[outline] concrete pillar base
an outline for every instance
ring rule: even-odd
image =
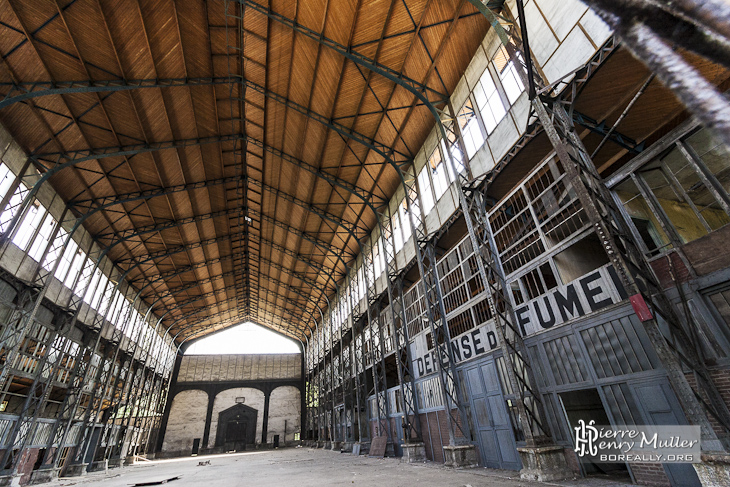
[[[40,467],[39,469],[32,472],[30,479],[30,484],[36,484],[50,482],[56,480],[58,477],[60,472],[60,468],[44,467]]]
[[[0,487],[20,487],[20,480],[23,474],[16,474],[12,475],[0,475]]]
[[[115,468],[122,467],[124,464],[124,460],[121,458],[112,458],[107,460],[107,467],[110,468]]]
[[[730,455],[723,453],[707,453],[702,455],[702,463],[693,463],[692,465],[695,469],[702,486],[705,487],[718,487],[730,485]]]
[[[108,461],[106,458],[105,460],[92,462],[92,463],[88,465],[87,471],[92,472],[102,471],[107,472],[107,471],[109,467]]]
[[[342,452],[350,453],[354,450],[353,449],[354,442],[350,441],[344,441],[346,442],[342,442],[341,449]]]
[[[86,475],[87,471],[88,463],[82,463],[80,464],[75,464],[69,465],[66,469],[65,475],[69,477],[73,477]]]
[[[458,468],[476,467],[478,464],[476,450],[474,445],[448,445],[443,447],[444,455],[444,465],[449,467]]]
[[[331,443],[330,441],[327,441],[323,442],[323,449],[331,449]]]
[[[342,442],[338,441],[335,441],[331,442],[331,450],[334,451],[340,451],[341,449]]]
[[[560,480],[573,477],[573,473],[569,468],[565,459],[564,448],[560,446],[542,446],[540,447],[529,447],[517,448],[523,464],[523,468],[520,472],[521,479],[545,482]]]
[[[422,442],[416,442],[418,443],[400,444],[403,452],[403,461],[407,463],[418,463],[426,461],[426,455],[425,444]]]

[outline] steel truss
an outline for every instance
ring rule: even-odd
[[[63,81],[9,82],[0,83],[0,89],[4,90],[0,104],[0,109],[15,103],[34,98],[47,96],[80,93],[92,93],[126,91],[148,88],[157,88],[162,89],[180,87],[207,86],[233,83],[239,80],[229,77],[204,77],[202,78],[163,78],[135,79],[127,80],[123,79],[91,81]]]
[[[266,96],[271,97],[283,103],[300,111],[305,108],[294,104],[288,100],[275,94],[271,93],[259,86],[244,80],[244,84],[247,89],[251,88],[264,93]],[[347,135],[351,138],[356,138],[360,143],[364,143],[369,146],[374,146],[377,152],[389,154],[393,150],[367,138],[353,132]],[[99,86],[94,85],[94,82],[73,82],[74,88],[83,91],[82,85],[86,85],[89,89],[85,91],[104,91],[104,86]],[[343,130],[347,130],[346,128],[338,124],[326,124],[341,134]],[[108,82],[105,86],[109,86],[110,90],[107,91],[115,91],[120,88],[114,83]],[[365,58],[354,56],[357,58],[356,61],[362,64],[364,61],[366,67],[370,66]],[[320,122],[326,122],[325,118],[321,116],[317,116],[316,118]],[[380,69],[377,64],[371,65],[378,73],[383,70],[377,71]],[[419,98],[424,99],[424,94],[416,94]],[[138,84],[134,86],[140,87],[145,84]],[[397,81],[400,85],[403,81],[402,79]],[[389,74],[387,77],[393,78]],[[37,94],[37,96],[41,96],[41,94]],[[311,116],[311,114],[307,114],[307,116]],[[325,37],[323,40],[327,40]],[[329,47],[333,47],[331,44]]]
[[[594,209],[587,207],[594,224],[607,239],[607,252],[618,256],[613,258],[622,260],[623,264],[616,262],[615,266],[621,264],[616,270],[623,269],[622,278],[627,280],[627,289],[641,291],[651,294],[652,276],[641,254],[635,255],[635,249],[627,251],[628,256],[617,255],[615,251],[617,242],[630,242],[622,228],[616,229],[612,219],[615,214],[615,206],[596,174],[593,166],[582,145],[572,129],[571,119],[567,114],[565,102],[558,102],[548,99],[542,99],[548,106],[537,102],[533,103],[534,109],[543,126],[548,130],[548,135],[556,147],[556,151],[561,160],[572,161],[568,164],[564,163],[565,167],[575,171],[576,185],[583,185],[586,190],[578,190],[579,195],[583,192],[581,199],[585,206],[584,200],[598,202]],[[503,331],[502,342],[506,360],[525,361],[526,357],[519,336],[511,326],[514,321],[504,290],[503,276],[495,259],[488,229],[488,223],[484,218],[484,198],[471,182],[462,180],[460,186],[465,187],[463,192],[459,186],[460,201],[472,242],[479,250],[482,257],[479,271],[484,283],[491,288],[490,297],[490,306],[498,323],[497,329]],[[435,256],[433,250],[433,237],[419,232],[417,257],[429,306],[428,313],[435,343],[448,351],[449,336],[443,311],[442,297],[440,293],[438,277],[435,268]],[[538,399],[530,389],[532,382],[529,375],[510,377],[510,382],[518,382],[521,386],[523,407],[526,414],[520,416],[524,419],[530,417],[534,419],[525,432],[532,431],[537,425],[538,431],[534,438],[537,439],[543,431],[539,431],[539,407],[535,407],[535,403]],[[460,406],[459,389],[456,385],[457,378],[453,371],[451,359],[447,365],[440,360],[440,375],[442,387],[446,393],[448,415],[450,419],[450,432],[454,432],[453,422],[457,422],[451,413],[453,403]],[[418,202],[416,198],[411,197],[408,190],[416,186],[415,177],[411,179],[409,187],[406,181],[406,199],[412,218],[416,218],[411,210]],[[43,91],[31,86],[26,98],[33,96],[42,96]],[[89,91],[118,91],[103,88],[102,86],[91,86]],[[453,112],[445,116],[441,113],[444,118],[440,123],[453,121]],[[448,140],[443,125],[439,125],[444,140]],[[638,283],[633,277],[637,270],[641,278]],[[76,89],[79,87],[71,82],[66,89]],[[417,226],[411,219],[410,225],[420,229],[422,219]],[[121,89],[133,89],[144,87],[140,85],[131,88],[113,87]],[[373,64],[371,70],[378,72],[379,67]],[[42,299],[31,299],[39,306]],[[520,370],[513,364],[508,370]],[[434,329],[436,319],[441,329]],[[368,146],[379,152],[373,145],[372,140]],[[655,310],[670,309],[655,306]],[[366,317],[372,319],[369,310]],[[4,103],[14,98],[5,98]],[[45,91],[52,91],[58,87],[54,87]],[[481,231],[485,231],[485,234],[476,235]],[[405,174],[399,171],[403,180]],[[449,439],[454,442],[453,433]],[[380,147],[387,155],[386,148]],[[472,223],[477,223],[476,231]],[[405,178],[411,175],[407,171]],[[252,2],[245,2],[249,7]],[[485,222],[483,229],[480,222]],[[405,168],[407,163],[399,166]],[[391,310],[394,302],[391,299]],[[404,347],[407,351],[407,340]],[[707,433],[703,427],[703,435]],[[673,380],[680,380],[675,376]]]
[[[626,291],[649,302],[653,311],[664,319],[670,326],[672,335],[678,337],[680,343],[693,343],[688,332],[661,288],[645,257],[632,238],[615,201],[606,187],[573,125],[572,108],[580,88],[600,63],[595,59],[588,63],[583,71],[559,97],[533,96],[539,92],[545,92],[544,84],[531,65],[522,2],[518,0],[523,40],[519,38],[515,29],[511,30],[505,43],[513,63],[521,65],[515,51],[520,48],[526,61],[527,73],[522,71],[523,81],[533,95],[531,118],[536,118],[543,127],[578,197]],[[671,345],[662,334],[656,316],[644,320],[644,327],[667,373],[684,411],[691,423],[700,426],[704,450],[727,451],[726,438],[718,438],[709,421],[708,413],[722,425],[726,431],[730,431],[730,414],[700,357],[696,357],[696,349],[678,350]],[[699,377],[698,386],[709,403],[691,389],[683,370],[683,366],[689,367]],[[596,57],[605,55],[603,48]]]

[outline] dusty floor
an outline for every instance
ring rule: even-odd
[[[459,470],[450,469],[435,463],[408,464],[394,458],[378,459],[307,448],[290,448],[288,449],[164,460],[111,470],[107,473],[93,473],[81,478],[61,479],[43,486],[122,487],[180,477],[163,485],[171,487],[201,486],[206,487],[234,487],[238,486],[275,487],[287,486],[298,487],[344,486],[370,487],[429,486],[477,487],[481,486],[500,487],[519,487],[555,485],[565,486],[620,487],[625,485],[598,478],[578,479],[551,484],[520,481],[517,472],[479,468]],[[199,462],[209,461],[210,465],[198,466]]]

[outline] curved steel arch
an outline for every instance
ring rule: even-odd
[[[179,323],[201,313],[215,309],[229,303],[237,302],[238,298],[234,296],[225,300],[202,307],[177,319],[170,324],[167,329],[171,330]],[[215,314],[209,315],[191,324],[184,324],[178,332],[189,329],[211,319]],[[313,312],[305,307],[296,306],[304,313],[310,314],[312,319],[314,320]],[[281,311],[289,313],[293,317],[297,316],[290,310],[277,306]],[[220,312],[224,312],[237,311],[237,307],[235,306]]]
[[[349,268],[348,267],[342,257],[344,251],[339,254],[332,252],[332,248],[329,243],[319,240],[314,236],[290,226],[279,220],[251,209],[249,209],[249,215],[254,215],[258,218],[308,242],[322,251],[325,258],[332,253],[345,268]],[[145,259],[142,263],[147,261],[166,257],[173,253],[182,252],[188,249],[192,249],[219,242],[222,239],[227,239],[231,237],[228,235],[191,243],[170,249],[166,249],[145,254]],[[119,265],[136,262],[137,257],[125,258],[114,262]]]
[[[191,304],[207,297],[220,293],[221,289],[217,291],[214,291],[192,298],[186,302],[177,304],[173,307],[166,309],[166,311],[157,321],[159,325],[167,314],[180,307]],[[308,296],[299,293],[296,288],[285,284],[280,281],[270,278],[269,280],[273,281],[277,284],[290,289],[297,294],[305,299],[309,300]],[[231,275],[235,274],[235,270],[209,279],[210,280],[221,278],[226,274]],[[184,287],[174,289],[169,292],[168,296],[176,293],[188,286],[182,286]],[[305,308],[301,308],[301,303],[294,301],[287,301],[292,304],[293,304],[301,309],[307,309]],[[282,309],[286,309],[279,306],[272,302],[267,300],[266,302]],[[190,287],[194,287],[200,284],[196,283],[191,283]],[[211,307],[223,302],[219,302],[208,305]],[[180,317],[176,319],[175,323],[181,319],[185,317]],[[154,306],[154,304],[150,306],[150,311]],[[169,329],[172,325],[167,328]]]
[[[321,292],[326,301],[328,301],[325,294],[325,289],[318,283],[297,272],[288,269],[267,259],[264,258],[260,259],[267,264],[280,271],[289,275],[294,278],[298,279],[315,289]],[[217,275],[216,278],[222,278],[236,275],[236,270]],[[171,296],[181,291],[181,288],[172,288],[166,296]],[[204,283],[202,282],[196,281],[190,283],[191,287],[194,284],[198,286]],[[208,262],[201,262],[195,266],[203,266]],[[187,303],[176,303],[176,307],[183,305]],[[189,269],[182,272],[189,272]],[[173,275],[180,275],[177,272]],[[187,285],[182,287],[187,289]],[[164,280],[167,277],[163,277]],[[214,278],[208,278],[211,280]],[[169,310],[171,308],[165,308]]]
[[[100,241],[110,240],[106,252],[107,252],[117,245],[142,234],[151,233],[192,223],[202,220],[215,218],[223,216],[230,216],[230,209],[199,215],[179,219],[169,220],[119,231],[114,231],[96,235],[96,239]],[[340,227],[355,238],[357,238],[354,232],[358,229],[348,225],[342,220],[326,211],[318,208],[310,204],[292,196],[282,192],[259,181],[249,179],[249,181],[263,189],[267,190],[288,201],[309,211],[324,220],[330,222],[334,225]]]
[[[326,269],[323,265],[305,258],[293,252],[288,254],[298,262],[302,262],[313,269],[318,272],[325,272],[326,274]],[[279,250],[280,247],[282,251],[283,250],[287,249],[267,240],[262,239],[267,245],[271,244],[273,248]],[[174,252],[171,251],[169,254],[172,255],[172,254],[185,251],[186,247],[180,247],[176,249],[181,249]],[[132,283],[140,282],[144,279],[138,279],[133,281],[128,281]],[[199,281],[202,285],[205,282]],[[228,275],[230,273],[224,273],[224,275]],[[171,289],[175,290],[178,288],[173,288]],[[322,288],[322,289],[324,293],[324,288]],[[297,277],[296,275],[293,277]]]
[[[375,198],[373,194],[332,174],[325,172],[318,168],[281,150],[268,145],[249,135],[241,134],[216,137],[210,137],[198,139],[186,139],[149,144],[135,144],[127,146],[115,146],[77,151],[48,153],[34,156],[34,160],[38,160],[55,157],[59,159],[67,159],[67,161],[59,165],[49,167],[47,172],[54,174],[64,169],[89,160],[95,160],[123,155],[125,156],[174,148],[180,148],[197,146],[209,143],[243,140],[269,153],[318,177],[363,199]],[[91,206],[91,203],[104,204],[108,198],[117,199],[124,197],[131,197],[157,191],[165,191],[167,188],[149,188],[151,189],[132,192],[127,195],[116,195],[109,197],[89,198],[82,200],[72,200],[68,204],[73,207],[80,207]],[[387,199],[379,198],[381,204],[387,204]],[[205,183],[189,183],[192,185]]]
[[[221,314],[236,311],[233,309],[228,309],[205,317],[191,323],[187,323],[179,330],[177,332],[173,338],[174,342],[180,334],[212,319]],[[314,316],[312,310],[308,310],[296,302],[292,302],[296,307],[310,315],[311,320],[302,322],[307,326],[307,329],[311,330],[314,329],[308,325],[313,321],[315,324],[315,329],[318,322]],[[290,310],[282,307],[268,300],[262,300],[265,302],[279,309],[293,318],[300,320],[303,318],[297,316]],[[296,331],[303,334],[303,329],[292,327],[293,323],[288,323],[290,332]],[[172,326],[169,326],[166,331],[167,334],[171,330]],[[226,301],[232,301],[238,299],[234,297]],[[188,318],[191,315],[187,315]],[[266,313],[265,309],[263,312]]]

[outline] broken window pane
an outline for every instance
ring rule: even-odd
[[[649,255],[655,255],[666,249],[671,248],[669,239],[643,197],[639,192],[633,180],[628,179],[615,188],[615,192],[622,202],[625,209],[641,237],[649,252]]]
[[[730,192],[730,150],[713,137],[711,133],[706,129],[702,128],[687,138],[685,142],[697,155],[709,170],[715,177],[726,192]]]
[[[700,220],[708,231],[714,230],[730,222],[730,218],[721,207],[700,178],[691,161],[682,154],[679,149],[674,149],[662,160],[671,176],[685,194],[685,202],[700,216]]]

